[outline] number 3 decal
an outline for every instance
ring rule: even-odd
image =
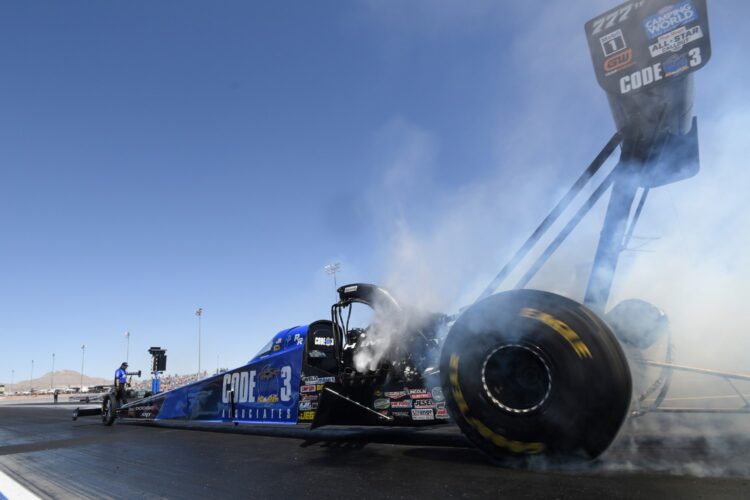
[[[283,385],[280,391],[280,399],[285,402],[290,401],[291,397],[291,367],[287,366],[281,367],[281,376],[283,383]]]
[[[688,53],[689,57],[690,57],[689,62],[690,67],[695,67],[701,64],[702,60],[701,52],[699,47],[691,49]]]

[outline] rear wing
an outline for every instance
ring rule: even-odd
[[[624,3],[587,22],[585,27],[595,72],[599,84],[608,93],[618,95],[638,93],[650,87],[665,83],[698,70],[708,62],[711,52],[706,0],[637,0]]]
[[[693,116],[693,73],[707,64],[711,55],[711,50],[706,0],[634,0],[622,4],[592,19],[584,25],[597,81],[607,94],[616,126],[623,134],[623,153],[627,162],[637,165],[637,184],[643,187],[655,187],[694,176],[699,170],[697,122]]]

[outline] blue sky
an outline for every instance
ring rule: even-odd
[[[203,369],[243,364],[275,331],[328,316],[334,286],[322,267],[333,260],[343,263],[338,283],[364,281],[394,284],[417,296],[420,290],[436,291],[430,306],[456,306],[491,279],[508,252],[553,205],[561,187],[570,183],[614,131],[605,98],[594,78],[582,25],[618,3],[606,0],[529,2],[420,2],[5,2],[0,5],[0,240],[0,380],[28,378],[32,358],[36,376],[50,370],[53,351],[57,369],[80,369],[82,343],[87,345],[85,373],[108,377],[125,355],[124,332],[131,331],[131,367],[147,369],[150,344],[168,348],[170,373],[197,370],[197,307],[203,307]],[[710,0],[714,59],[697,78],[696,103],[709,128],[725,99],[746,100],[747,1]]]

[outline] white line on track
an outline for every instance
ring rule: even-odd
[[[38,497],[11,478],[11,477],[0,471],[0,499],[17,500],[38,500]]]

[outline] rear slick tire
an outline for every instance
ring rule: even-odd
[[[535,455],[565,461],[595,458],[607,449],[617,434],[628,412],[632,389],[631,376],[625,356],[611,329],[585,306],[559,295],[535,290],[515,290],[494,295],[475,304],[460,316],[446,337],[440,360],[441,382],[450,414],[470,441],[494,460],[506,463],[514,463]]]

